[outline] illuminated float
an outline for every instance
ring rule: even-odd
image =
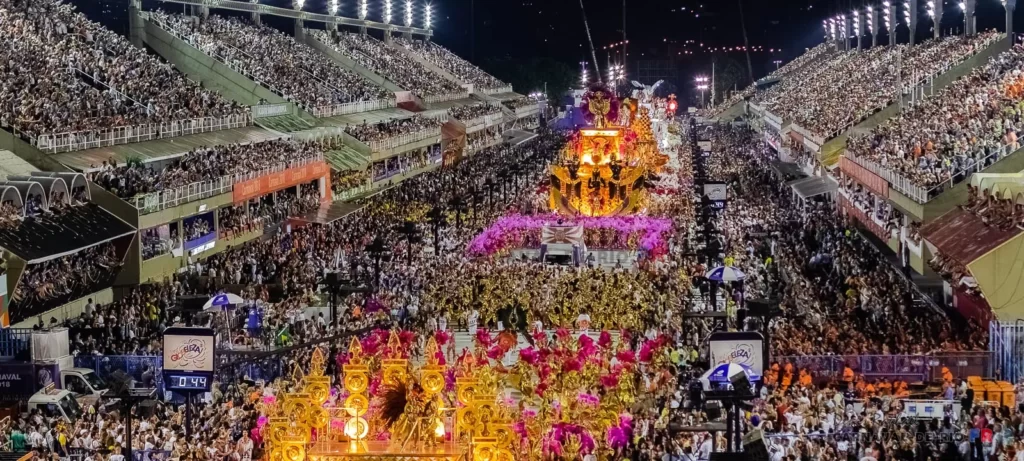
[[[587,116],[589,126],[578,129],[564,148],[557,163],[551,166],[549,207],[568,216],[613,216],[631,214],[641,210],[645,206],[647,181],[668,159],[659,152],[652,130],[650,114],[646,107],[638,107],[636,98],[620,100],[605,86],[594,86],[584,96],[581,108]]]

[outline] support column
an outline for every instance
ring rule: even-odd
[[[294,36],[296,40],[300,43],[304,43],[305,35],[304,20],[300,19],[294,19]]]
[[[258,26],[261,25],[261,18],[260,13],[256,12],[252,12],[251,15],[251,19],[252,23]]]
[[[389,28],[384,31],[384,41],[386,44],[390,44],[393,42],[392,37],[392,32]]]
[[[844,30],[844,46],[846,50],[850,50],[852,46],[851,41],[853,31],[852,26],[852,18],[846,14],[842,15],[843,20],[841,24]]]
[[[1006,0],[1005,3],[1006,14],[1005,18],[1006,24],[1006,31],[1007,37],[1011,42],[1011,46],[1013,43],[1013,16],[1017,0]]]
[[[906,0],[905,7],[909,13],[910,45],[913,46],[916,42],[916,31],[918,23],[918,11],[919,7],[918,0]]]
[[[965,31],[968,36],[972,36],[977,34],[975,13],[977,4],[977,0],[965,0],[965,25],[966,29]]]
[[[935,0],[933,23],[933,35],[935,39],[941,38],[941,21],[943,13],[943,0]]]
[[[868,18],[869,26],[871,34],[871,47],[874,47],[878,45],[878,39],[882,29],[881,28],[879,22],[879,12],[877,9],[869,7],[868,12]]]
[[[145,26],[145,22],[142,16],[141,0],[131,0],[129,8],[130,36],[130,42],[135,46],[139,48],[144,48]]]
[[[897,8],[895,3],[889,3],[887,10],[889,21],[887,22],[889,46],[896,46],[896,33],[897,25],[900,20],[897,16]]]
[[[853,30],[856,37],[856,46],[858,50],[863,49],[863,39],[864,31],[863,33],[864,26],[863,21],[864,19],[861,11],[856,9],[853,13]]]
[[[205,21],[209,16],[209,7],[207,6],[200,6],[199,9],[199,14],[201,19]]]

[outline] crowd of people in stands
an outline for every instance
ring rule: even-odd
[[[366,123],[355,125],[350,125],[345,127],[345,132],[350,135],[364,142],[373,142],[408,134],[422,132],[428,130],[438,130],[442,124],[441,120],[431,117],[415,116],[404,119],[395,119],[383,121],[375,123]]]
[[[472,105],[458,106],[449,109],[448,113],[455,118],[461,121],[467,121],[487,116],[501,113],[500,108],[486,103]]]
[[[361,170],[332,170],[331,185],[335,194],[337,194],[362,186],[364,186],[368,183],[369,173],[367,169]]]
[[[194,217],[190,220],[188,220],[183,224],[184,230],[184,237],[185,241],[192,241],[203,237],[210,234],[214,231],[214,225],[211,220],[212,216],[208,214]]]
[[[528,106],[537,104],[537,101],[531,98],[523,96],[507,100],[502,102],[504,106],[512,110],[516,110]]]
[[[378,100],[390,97],[392,93],[355,73],[333,63],[329,57],[268,26],[250,24],[242,19],[212,15],[202,20],[196,17],[155,12],[151,15],[157,22],[192,45],[252,79],[267,86],[285,98],[300,104],[310,110],[354,102]]]
[[[804,69],[806,65],[817,61],[821,58],[835,54],[837,49],[831,44],[826,42],[809,49],[799,56],[791,61],[780,67],[759,81],[760,82],[770,81],[776,79],[781,79]],[[703,113],[712,117],[716,116],[720,114],[730,107],[741,101],[754,95],[757,87],[757,83],[752,83],[747,87],[739,91],[735,91],[720,103]]]
[[[470,258],[462,250],[481,226],[510,211],[528,213],[549,161],[558,153],[562,139],[549,133],[523,147],[497,146],[450,167],[415,177],[368,199],[361,210],[330,225],[306,226],[250,242],[189,265],[172,283],[140,287],[109,306],[88,307],[81,325],[88,335],[74,337],[72,350],[79,354],[152,353],[160,349],[159,333],[165,325],[192,320],[216,325],[218,319],[186,319],[171,308],[180,294],[213,294],[226,284],[246,286],[239,295],[254,301],[261,313],[228,336],[233,348],[296,344],[365,326],[399,324],[424,332],[461,326],[495,326],[494,309],[521,294],[528,301],[528,314],[543,326],[564,324],[581,312],[592,312],[596,322],[614,323],[611,317],[600,317],[604,305],[621,317],[635,317],[637,335],[665,335],[672,346],[665,358],[666,367],[639,370],[638,385],[659,379],[664,390],[648,396],[633,414],[636,437],[620,450],[621,459],[701,459],[724,441],[709,434],[684,435],[669,428],[700,423],[706,419],[686,393],[687,376],[699,375],[706,325],[696,328],[681,314],[699,307],[691,285],[706,269],[691,256],[698,248],[690,232],[694,214],[688,178],[690,164],[677,161],[667,175],[679,175],[677,192],[656,199],[650,209],[673,217],[676,225],[666,259],[637,270],[586,268],[575,270],[545,269],[526,262]],[[934,350],[977,349],[985,337],[979,329],[952,327],[949,319],[918,304],[908,285],[826,206],[798,206],[769,172],[770,150],[744,130],[717,129],[709,174],[729,180],[730,210],[719,218],[725,256],[748,275],[744,298],[778,295],[784,315],[773,324],[773,356],[830,353],[922,353]],[[837,434],[876,429],[883,420],[897,417],[903,383],[813,381],[810,373],[787,362],[767,376],[761,397],[743,424],[762,427],[769,436],[769,449],[775,459],[815,456],[822,460],[839,461],[848,455],[893,459],[913,436],[902,432],[883,444],[844,443]],[[139,447],[161,447],[181,456],[198,451],[223,456],[258,456],[260,443],[241,435],[255,427],[250,395],[279,391],[269,384],[263,387],[247,378],[218,385],[200,419],[206,427],[197,440],[181,445],[181,423],[171,405],[158,409],[165,417],[140,423]],[[511,181],[508,193],[476,205],[472,215],[450,210],[436,242],[424,219],[428,210],[481,190],[485,179],[513,165],[527,165],[524,180]],[[378,288],[375,294],[356,294],[342,300],[339,325],[308,311],[307,305],[324,305],[318,285],[329,269]],[[67,443],[97,447],[88,418]],[[400,224],[411,219],[422,230],[423,242],[409,244],[399,232]],[[380,265],[368,248],[378,236],[389,248],[392,258]],[[22,430],[47,432],[54,422],[32,418],[18,423]],[[284,362],[307,364],[310,347],[285,353]],[[984,426],[1012,419],[983,409]],[[880,400],[855,411],[852,400],[874,395]],[[945,447],[919,445],[913,448],[937,453]],[[334,352],[344,352],[344,344],[328,344]],[[676,159],[690,158],[682,148]]]
[[[12,301],[23,305],[44,304],[60,300],[69,301],[95,291],[95,287],[109,281],[122,263],[115,246],[111,243],[104,243],[75,253],[36,263],[31,263],[26,266],[25,271],[14,292]]]
[[[898,97],[984,49],[1003,36],[993,31],[969,37],[955,36],[932,40],[912,46],[879,47],[842,53],[791,75],[752,99],[768,111],[784,120],[791,121],[826,139],[833,137],[839,131],[859,122],[895,101]]]
[[[189,80],[168,64],[130,44],[127,39],[112,32],[75,11],[74,6],[59,0],[28,1],[22,0],[6,0],[0,3],[0,21],[7,29],[0,42],[0,127],[16,130],[19,135],[29,138],[44,134],[102,130],[111,128],[211,116],[244,114],[246,109]]]
[[[314,31],[313,34],[316,39],[328,44],[337,51],[354,60],[371,71],[404,89],[421,96],[442,95],[465,92],[459,85],[432,71],[422,64],[409,57],[396,47],[389,45],[366,34],[352,33],[344,33],[332,34],[326,31]]]
[[[309,160],[322,155],[315,142],[300,142],[288,140],[272,140],[249,144],[235,144],[212,147],[200,147],[172,160],[147,164],[136,162],[118,166],[114,160],[106,161],[96,170],[89,173],[89,179],[121,198],[128,199],[144,194],[172,189],[194,183],[214,180],[222,177],[257,172],[266,168],[291,166],[295,162]]]
[[[493,90],[509,86],[471,63],[461,58],[447,49],[427,40],[410,40],[397,37],[396,42],[417,54],[439,68],[449,73],[462,82],[474,85],[474,90]]]
[[[1022,127],[1021,93],[1018,88],[1024,87],[1020,69],[1024,62],[1024,48],[1016,46],[942,89],[935,96],[925,98],[911,105],[902,112],[866,133],[852,135],[847,144],[847,151],[853,156],[871,161],[905,178],[917,186],[930,189],[962,180],[1019,148],[1016,131]]]

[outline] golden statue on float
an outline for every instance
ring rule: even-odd
[[[591,126],[579,129],[565,147],[557,164],[551,166],[550,208],[567,215],[606,216],[630,214],[642,209],[646,200],[646,181],[649,175],[655,173],[668,159],[659,152],[651,127],[650,114],[646,108],[639,108],[636,99],[618,100],[612,92],[604,87],[594,87],[584,97],[583,110],[589,114]]]

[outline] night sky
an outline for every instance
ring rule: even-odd
[[[744,51],[735,48],[743,45],[738,2],[743,2],[749,40],[754,78],[759,78],[774,69],[776,60],[787,62],[823,40],[822,18],[871,4],[880,5],[880,0],[626,0],[626,26],[631,74],[638,61],[655,59],[666,60],[671,56],[671,65],[677,74],[674,79],[682,91],[687,90],[694,76],[710,73],[712,57],[720,65],[729,59],[746,66]],[[523,59],[540,56],[571,64],[576,71],[581,60],[591,62],[579,0],[430,0],[434,7],[434,41],[485,67],[489,60],[504,58]],[[604,68],[618,50],[605,48],[622,40],[623,0],[583,0],[600,65]],[[117,13],[126,7],[128,0],[69,0],[79,5],[88,15],[123,33],[128,19]],[[1003,25],[1002,9],[997,0],[978,0],[978,25],[982,30]],[[946,0],[942,27],[946,35],[950,29],[962,30],[963,17],[954,0]],[[341,0],[340,16],[356,17],[357,0]],[[328,0],[306,0],[305,11],[326,12]],[[370,0],[369,20],[379,20],[383,0]],[[404,0],[394,0],[396,22],[401,22]],[[267,24],[287,30],[289,22],[270,19]],[[290,6],[290,0],[259,0],[277,6]],[[930,36],[930,23],[919,27],[919,37]],[[907,29],[900,26],[899,42],[907,42]],[[155,0],[145,0],[146,9],[162,3]],[[417,8],[416,26],[421,24],[421,9]],[[471,38],[471,26],[475,22],[475,47]],[[181,8],[170,3],[164,8]]]

